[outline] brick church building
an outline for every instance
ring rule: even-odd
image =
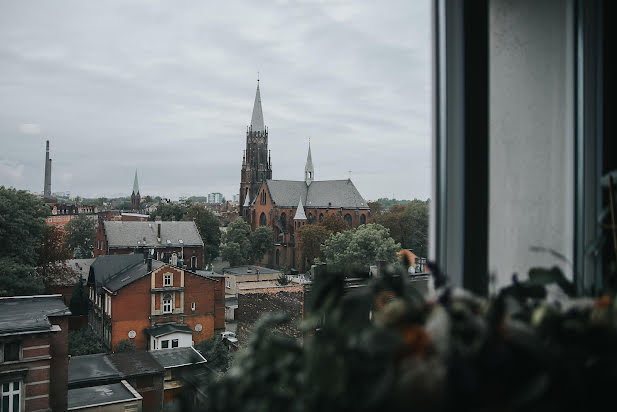
[[[246,221],[250,223],[253,231],[259,226],[270,226],[274,233],[274,251],[266,256],[263,263],[276,267],[288,266],[305,271],[307,264],[301,254],[295,238],[295,232],[304,225],[321,222],[326,215],[334,213],[340,215],[347,223],[349,227],[354,228],[366,223],[370,214],[370,210],[367,203],[350,179],[316,181],[310,145],[305,166],[305,179],[300,181],[288,180],[273,180],[270,154],[268,150],[268,130],[264,124],[259,85],[258,83],[251,122],[246,135],[246,149],[243,157],[240,188],[240,213]]]

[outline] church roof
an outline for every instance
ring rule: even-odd
[[[138,180],[137,171],[136,169],[135,174],[133,188],[133,194],[135,194],[139,193],[139,189]]]
[[[369,207],[350,179],[341,180],[313,181],[308,187],[305,181],[277,180],[266,180],[271,197],[278,207],[296,207],[299,197],[304,207],[315,208],[338,208],[353,209],[357,208],[362,209],[368,209]]]
[[[306,172],[307,171],[312,171],[314,170],[312,160],[310,142],[308,152],[307,159],[305,167]]]
[[[302,204],[302,202],[301,198],[300,198],[296,211],[295,215],[294,220],[307,220],[307,219],[304,208]]]
[[[255,131],[264,132],[265,129],[262,109],[261,102],[259,84],[258,84],[256,92],[255,100],[252,114],[251,125],[252,130]]]

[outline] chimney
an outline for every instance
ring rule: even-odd
[[[157,238],[160,239],[161,237],[161,225],[160,221],[157,225]]]
[[[147,271],[148,273],[152,271],[152,256],[150,255],[148,255],[147,260]]]

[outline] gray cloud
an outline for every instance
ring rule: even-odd
[[[253,105],[256,71],[260,71],[264,119],[269,128],[274,179],[301,179],[310,135],[317,179],[347,178],[348,172],[366,199],[384,196],[428,198],[430,183],[430,23],[429,1],[289,1],[269,2],[97,2],[63,1],[3,2],[0,8],[0,130],[3,149],[0,171],[0,184],[41,192],[43,179],[44,140],[50,138],[53,162],[52,189],[90,196],[129,193],[135,168],[139,169],[141,192],[175,197],[219,191],[229,196],[238,191],[244,136]],[[7,171],[17,163],[23,169],[18,173]]]

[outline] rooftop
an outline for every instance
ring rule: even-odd
[[[206,359],[196,350],[192,347],[181,347],[183,348],[178,348],[155,350],[150,351],[150,353],[158,362],[161,365],[166,369],[197,364],[207,363]]]
[[[324,208],[369,209],[368,205],[350,179],[342,180],[313,181],[309,186],[305,181],[277,180],[267,180],[266,184],[274,202],[279,207],[288,207],[293,208],[297,207],[300,199],[305,208]]]
[[[146,329],[146,331],[150,336],[154,337],[158,337],[168,335],[168,334],[180,332],[181,333],[188,333],[192,334],[195,333],[190,327],[189,325],[183,324],[167,323],[165,324],[159,325]]]
[[[92,279],[89,278],[89,282],[94,281],[98,287],[103,286],[112,291],[116,291],[155,270],[165,265],[162,261],[152,260],[151,270],[149,270],[148,265],[142,254],[129,254],[127,255],[106,255],[100,256],[92,263],[91,268]]]
[[[69,361],[68,378],[69,387],[82,383],[93,382],[103,382],[109,379],[118,380],[122,377],[120,373],[114,366],[108,358],[106,353],[78,356],[72,356]]]
[[[128,352],[109,354],[108,357],[110,361],[117,370],[119,370],[123,377],[129,377],[145,375],[158,374],[163,373],[164,370],[154,357],[147,351],[136,351],[134,352]]]
[[[68,410],[75,410],[85,408],[91,408],[98,405],[103,405],[123,402],[138,401],[142,399],[140,395],[134,391],[126,381],[118,383],[88,387],[73,389],[68,389]]]
[[[265,280],[263,281],[258,281],[242,282],[237,284],[237,288],[240,290],[245,290],[265,288],[280,287],[280,285],[277,280]]]
[[[61,295],[41,295],[37,296],[27,296],[5,297],[0,298],[0,336],[21,333],[34,333],[52,331],[53,327],[49,319],[50,316],[64,316],[71,315],[70,311],[63,301]]]
[[[257,271],[259,271],[259,274],[280,274],[281,272],[280,270],[276,270],[258,266],[250,265],[252,266],[241,266],[226,268],[223,270],[224,274],[243,275],[250,275],[257,274]]]
[[[110,248],[133,248],[142,247],[149,248],[193,246],[203,247],[204,245],[200,235],[194,222],[190,221],[163,221],[151,222],[145,221],[141,222],[135,221],[103,221],[107,241]],[[158,228],[160,224],[160,239]]]

